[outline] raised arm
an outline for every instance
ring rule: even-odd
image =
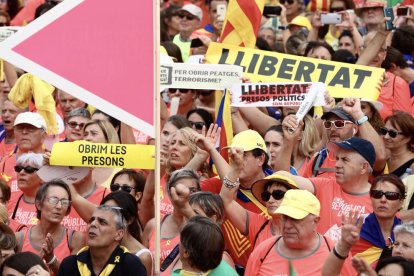
[[[240,172],[243,166],[244,152],[242,148],[229,148],[229,157],[231,160],[231,168],[227,175],[222,179],[222,185],[220,193],[220,197],[222,198],[224,205],[226,216],[238,230],[242,233],[246,235],[248,232],[247,219],[248,213],[241,205],[236,202],[236,197],[238,189],[240,184],[239,177]]]
[[[76,190],[73,186],[74,185],[69,185],[70,190],[71,192],[72,202],[72,206],[77,212],[82,219],[86,222],[88,222],[94,211],[97,206],[93,203],[82,197]]]
[[[148,175],[146,179],[146,181],[143,192],[138,215],[140,223],[141,223],[144,228],[146,224],[146,223],[155,216],[155,205],[154,201],[155,189],[155,175],[154,170],[150,170]]]
[[[280,123],[279,121],[264,113],[257,108],[255,107],[242,107],[244,108],[239,108],[239,110],[241,114],[249,123],[252,127],[252,128],[258,132],[263,136],[268,129],[272,126],[275,125],[279,125]]]

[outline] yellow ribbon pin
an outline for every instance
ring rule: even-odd
[[[120,256],[115,256],[115,260],[114,263],[119,263],[120,261]]]

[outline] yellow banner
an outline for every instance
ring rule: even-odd
[[[375,100],[378,98],[382,85],[384,69],[358,65],[330,61],[290,55],[273,52],[252,49],[217,43],[210,43],[206,56],[207,63],[214,64],[225,64],[238,65],[243,67],[243,76],[249,77],[252,82],[263,82],[267,83],[288,82],[321,82],[327,84],[327,89],[332,96],[337,98],[350,97],[357,97],[371,100]]]
[[[141,169],[155,169],[155,160],[154,156],[155,152],[155,146],[149,145],[110,144],[92,143],[84,141],[76,141],[74,142],[63,142],[55,143],[53,146],[50,159],[50,165],[67,166],[103,167]]]

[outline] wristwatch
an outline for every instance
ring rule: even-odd
[[[288,26],[281,26],[283,25],[277,27],[279,28],[277,29],[282,30],[287,30],[288,28]]]
[[[359,125],[363,124],[364,122],[368,121],[369,117],[368,119],[368,116],[364,115],[366,116],[364,116],[358,120],[357,120],[356,124]]]

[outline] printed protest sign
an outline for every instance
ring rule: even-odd
[[[312,105],[321,106],[325,105],[324,95],[325,85],[321,83],[246,83],[238,85],[233,85],[232,90],[231,106],[238,107],[256,107],[279,106],[300,106],[310,92],[315,91],[316,98]]]
[[[250,78],[252,82],[264,82],[268,83],[285,82],[321,82],[326,84],[330,95],[334,97],[356,97],[374,100],[378,98],[381,89],[384,69],[357,65],[303,57],[239,47],[216,43],[210,43],[206,56],[207,63],[214,64],[229,64],[238,65],[243,67],[243,75]]]
[[[50,160],[50,165],[67,166],[94,167],[127,168],[154,169],[155,163],[154,161],[155,147],[151,145],[109,144],[95,143],[91,143],[84,141],[77,141],[73,142],[62,142],[53,144]]]
[[[161,64],[160,81],[162,88],[184,88],[195,89],[218,90],[222,90],[226,88],[231,88],[232,85],[236,83],[241,83],[242,70],[241,66],[227,65],[197,64],[179,63],[172,64]]]

